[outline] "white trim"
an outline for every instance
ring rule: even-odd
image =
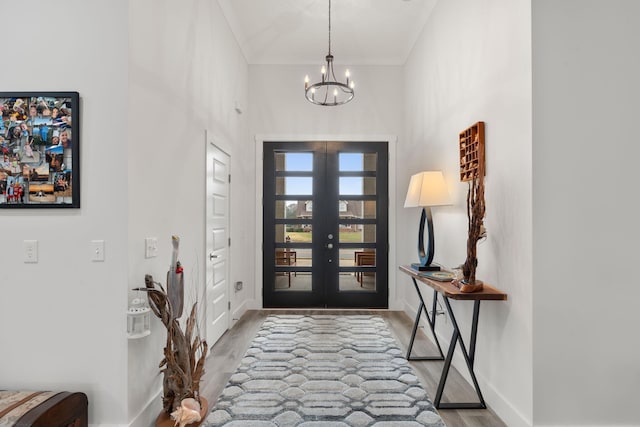
[[[230,328],[234,327],[237,322],[245,313],[248,309],[248,306],[250,306],[249,302],[246,300],[233,310],[230,317],[231,317],[231,324]]]
[[[256,185],[256,196],[257,200],[255,218],[256,232],[255,241],[260,243],[256,246],[255,258],[256,264],[254,298],[250,308],[257,309],[263,307],[262,290],[262,249],[263,245],[262,238],[263,232],[262,221],[263,193],[262,189],[263,167],[263,142],[285,142],[318,141],[372,142],[384,141],[388,143],[388,184],[389,188],[388,195],[388,239],[389,243],[388,264],[388,304],[390,310],[398,310],[402,308],[402,302],[397,299],[398,294],[395,277],[396,255],[396,246],[393,244],[396,240],[396,152],[397,136],[376,134],[368,135],[329,135],[325,134],[315,135],[306,134],[296,135],[269,135],[257,134],[254,139],[255,143]]]
[[[147,427],[154,424],[156,419],[158,415],[162,409],[161,400],[162,390],[160,390],[153,394],[153,395],[138,415],[131,420],[128,425],[130,427]],[[98,425],[102,427],[106,427],[108,425],[102,424]]]

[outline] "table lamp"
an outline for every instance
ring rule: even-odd
[[[418,238],[418,252],[420,263],[415,263],[411,264],[412,268],[419,271],[437,271],[441,268],[435,265],[431,265],[434,253],[434,237],[432,216],[430,207],[447,205],[451,204],[449,193],[441,171],[424,171],[412,176],[409,185],[404,205],[405,208],[412,207],[423,207],[420,222]],[[426,252],[424,245],[424,233],[425,219],[427,223],[428,233],[428,246]]]

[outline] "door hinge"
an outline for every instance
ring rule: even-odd
[[[230,248],[231,244],[231,239],[229,236],[228,241],[228,245]]]
[[[229,173],[228,178],[228,182],[231,183],[231,176]]]
[[[228,310],[232,309],[231,308],[231,303],[232,302],[228,301]]]

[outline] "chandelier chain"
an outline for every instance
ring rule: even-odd
[[[329,23],[328,28],[328,39],[329,37],[328,43],[329,51],[329,55],[331,55],[331,0],[329,0],[329,4],[328,23]]]

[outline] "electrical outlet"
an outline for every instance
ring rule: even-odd
[[[243,282],[241,281],[237,281],[236,283],[235,281],[234,288],[237,293],[238,292],[243,289]]]
[[[105,258],[105,244],[104,240],[92,240],[90,247],[90,255],[91,261],[96,262],[104,262]]]
[[[147,237],[149,238],[145,238],[145,258],[148,258],[157,257],[158,251],[157,238],[155,237]]]
[[[24,263],[38,263],[38,240],[24,240],[23,243],[23,259]]]

